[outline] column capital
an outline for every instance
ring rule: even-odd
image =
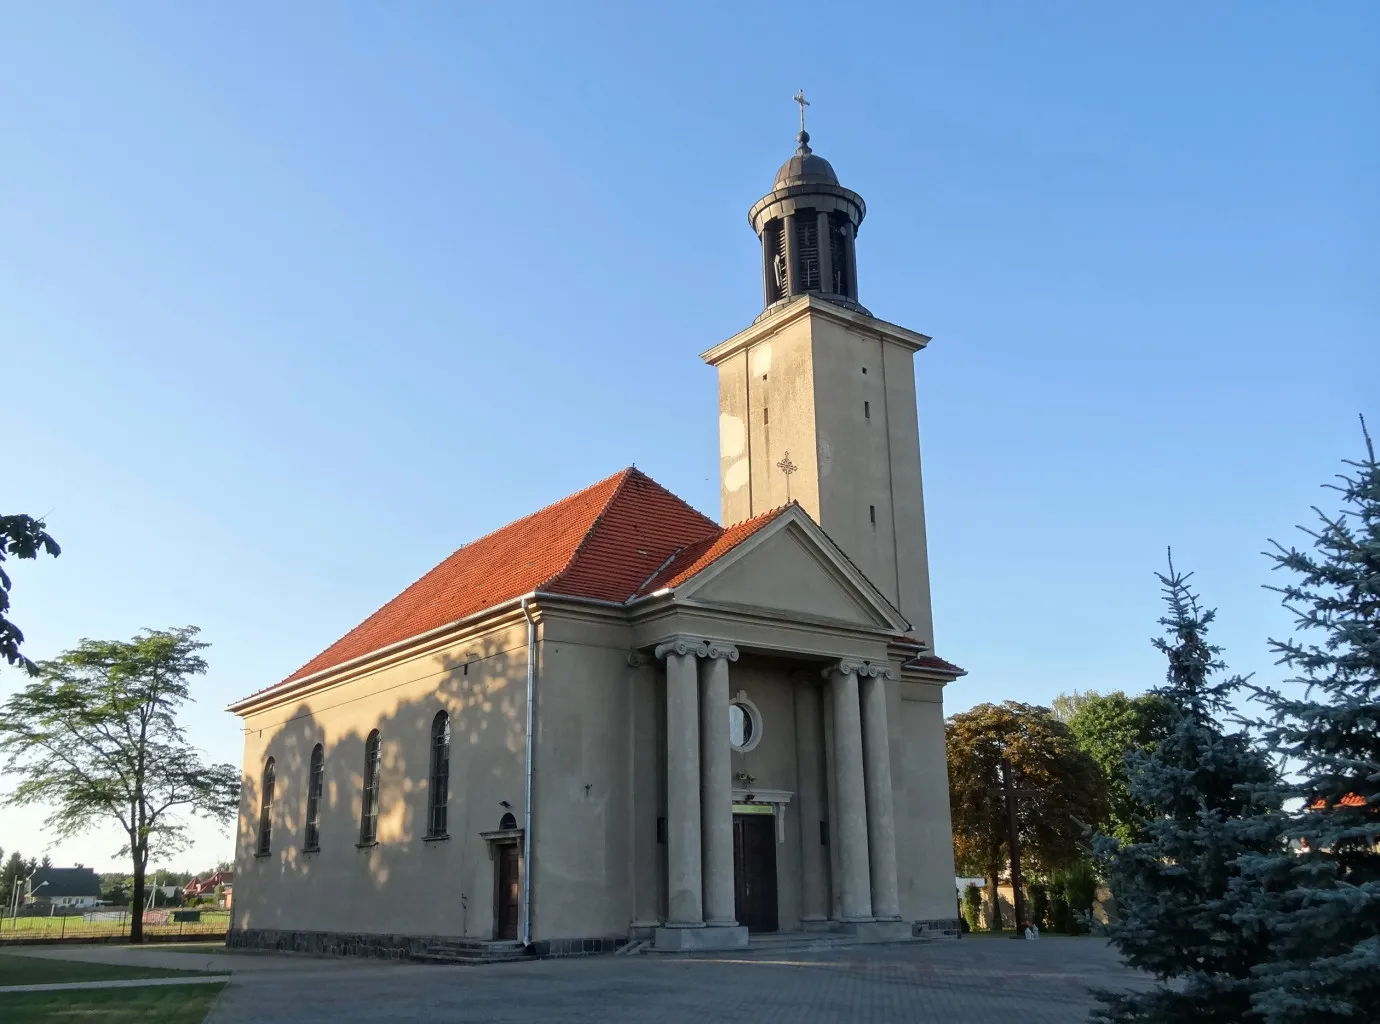
[[[736,646],[728,642],[720,640],[708,640],[703,638],[684,635],[677,635],[662,642],[655,648],[654,655],[659,660],[672,654],[681,655],[691,655],[703,659],[725,659],[732,662],[739,660],[739,652]]]
[[[894,668],[888,663],[865,662],[858,675],[874,678],[883,678],[889,680],[897,679],[897,674]]]
[[[670,655],[693,655],[697,657],[707,657],[709,653],[709,648],[707,643],[700,639],[686,636],[675,636],[661,643],[655,648],[654,655],[658,660],[663,659]]]
[[[722,641],[710,640],[706,643],[707,651],[706,657],[713,659],[725,659],[731,662],[736,662],[739,658],[739,651],[735,645]]]
[[[844,658],[821,669],[821,675],[828,680],[836,675],[861,675],[865,673],[868,663],[860,659]]]

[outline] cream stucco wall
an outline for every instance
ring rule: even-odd
[[[889,724],[897,829],[898,878],[903,918],[915,920],[947,919],[955,916],[953,847],[946,763],[942,687],[935,683],[918,683],[902,680],[889,683]]]
[[[625,628],[607,627],[575,619],[545,617],[537,686],[537,752],[534,765],[533,934],[546,939],[626,935],[635,916],[633,851],[628,838],[634,827],[633,731],[629,727],[629,711],[636,674],[629,663]]]
[[[511,625],[419,657],[407,659],[247,716],[236,862],[235,928],[252,928],[491,937],[494,927],[493,866],[480,831],[498,828],[505,798],[522,818],[526,651],[525,627]],[[439,709],[452,715],[449,840],[425,841],[430,728]],[[376,847],[358,847],[366,736],[377,727],[381,741],[381,786]],[[318,852],[303,851],[310,756],[316,743],[323,744],[325,773]],[[262,774],[266,758],[274,757],[276,770],[271,850],[267,857],[256,855]]]
[[[927,339],[880,321],[805,297],[704,355],[719,371],[722,517],[728,525],[784,504],[788,496],[802,505],[873,583],[906,616],[918,638],[933,646],[933,642],[913,355]],[[788,476],[777,466],[788,451],[795,471]]]

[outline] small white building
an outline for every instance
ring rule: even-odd
[[[39,868],[29,881],[29,887],[25,900],[26,904],[43,903],[56,908],[73,907],[81,908],[95,906],[100,899],[100,879],[94,870],[80,865],[69,868]]]

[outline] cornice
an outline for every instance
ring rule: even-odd
[[[242,717],[340,685],[352,682],[386,668],[423,657],[501,629],[510,628],[524,622],[519,599],[505,602],[433,630],[403,640],[289,683],[280,683],[228,705],[226,710]]]
[[[806,293],[774,313],[754,323],[744,330],[701,354],[702,360],[713,366],[806,317],[816,316],[834,322],[851,330],[874,335],[915,352],[925,348],[930,341],[930,337],[878,318],[851,310],[810,294]]]

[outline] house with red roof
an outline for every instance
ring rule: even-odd
[[[749,327],[701,356],[719,375],[721,523],[630,467],[464,545],[298,669],[229,707],[244,723],[244,763],[230,945],[429,957],[590,953],[644,938],[660,949],[746,949],[761,932],[829,932],[837,942],[897,941],[956,932],[942,691],[964,671],[937,654],[933,635],[913,358],[930,339],[875,317],[858,302],[854,242],[867,208],[800,133],[797,148],[748,217],[762,245],[764,310]]]

